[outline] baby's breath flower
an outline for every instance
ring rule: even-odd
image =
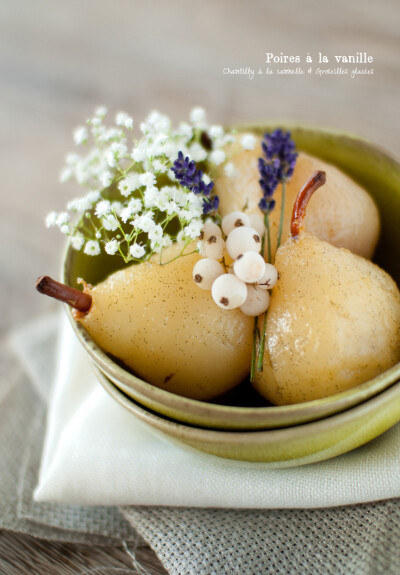
[[[139,199],[133,199],[120,211],[119,216],[124,224],[125,223],[136,214],[140,212],[143,206],[142,201]]]
[[[206,122],[206,114],[205,110],[201,107],[196,107],[191,110],[190,115],[190,119],[193,124],[200,129],[203,128]]]
[[[135,162],[140,163],[147,159],[147,149],[143,141],[134,148],[132,152],[131,157]]]
[[[105,247],[106,254],[113,255],[117,253],[119,248],[119,244],[118,240],[114,239],[107,242],[104,247]]]
[[[195,219],[197,220],[192,220],[189,225],[184,228],[185,237],[189,239],[194,239],[199,237],[200,235],[201,230],[203,226],[203,221],[200,219]]]
[[[105,187],[106,188],[110,186],[113,180],[113,178],[111,172],[107,171],[106,171],[100,174],[100,181],[104,188]]]
[[[95,115],[103,119],[107,115],[108,111],[107,107],[105,106],[98,106],[95,111]]]
[[[147,119],[147,124],[150,128],[150,131],[165,132],[169,132],[171,127],[171,121],[167,116],[162,114],[157,111],[152,111],[149,115]]]
[[[100,246],[98,241],[90,240],[88,241],[87,241],[85,245],[84,252],[85,254],[94,256],[99,254],[100,252]]]
[[[129,115],[124,112],[119,112],[116,116],[116,123],[118,126],[122,126],[130,130],[133,128],[133,119]]]
[[[130,248],[130,254],[133,258],[138,259],[142,258],[145,254],[146,252],[145,247],[137,243],[134,243]]]
[[[151,241],[151,242],[158,243],[160,242],[163,236],[163,230],[161,224],[157,224],[148,232],[148,236]]]
[[[141,186],[146,186],[146,188],[154,188],[156,184],[156,178],[154,174],[150,172],[146,172],[146,173],[140,175],[139,177],[139,181]]]
[[[207,157],[207,151],[198,143],[194,143],[194,144],[190,146],[188,155],[189,155],[192,160],[196,162],[200,162],[204,161]]]
[[[74,140],[76,145],[81,145],[87,142],[89,135],[87,128],[83,126],[77,128],[74,132]]]
[[[208,135],[213,139],[220,139],[223,137],[224,133],[223,127],[218,125],[213,125],[215,126],[211,126],[208,131]]]
[[[212,152],[211,152],[209,156],[209,161],[217,166],[224,162],[226,157],[225,153],[221,150],[216,150]]]
[[[101,218],[102,223],[104,227],[107,231],[115,231],[119,228],[119,224],[117,218],[112,214],[107,214]]]
[[[127,197],[141,186],[140,178],[141,174],[131,173],[119,182],[118,187],[119,190],[123,196]]]
[[[252,134],[244,134],[241,138],[240,143],[244,150],[254,150],[256,143],[256,139],[254,135]]]
[[[81,198],[77,198],[70,201],[67,205],[68,210],[75,212],[84,212],[90,209],[93,205],[99,198],[99,191],[93,191]]]
[[[135,228],[137,228],[142,231],[148,233],[152,231],[156,225],[154,221],[152,212],[146,212],[143,214],[135,217],[135,218],[132,223]]]
[[[111,212],[111,205],[110,201],[106,200],[102,200],[96,204],[95,213],[98,217],[101,217]]]
[[[99,117],[95,117],[89,120],[88,121],[88,122],[92,127],[97,128],[102,124],[102,119]],[[96,129],[92,132],[97,133],[97,131]]]
[[[144,203],[145,207],[150,209],[156,207],[162,208],[160,202],[161,196],[160,192],[157,188],[153,187],[150,187],[145,190],[144,195]]]
[[[225,161],[225,145],[236,138],[232,133],[225,134],[222,126],[208,125],[205,111],[201,108],[194,108],[190,115],[190,122],[181,122],[175,129],[168,117],[156,111],[151,112],[140,126],[139,140],[128,140],[128,136],[134,125],[133,118],[122,111],[115,115],[115,125],[106,125],[105,120],[107,109],[101,106],[88,121],[73,133],[76,145],[86,144],[86,149],[84,154],[69,154],[62,175],[62,181],[73,180],[86,188],[85,194],[68,202],[66,211],[59,213],[51,212],[46,219],[46,226],[58,226],[61,231],[69,236],[72,247],[91,255],[97,255],[102,250],[109,255],[120,254],[125,262],[147,259],[154,253],[158,253],[175,241],[189,242],[199,235],[206,214],[215,212],[218,206],[218,197],[213,194],[213,181],[203,172]],[[120,192],[115,198],[115,188]],[[202,163],[197,168],[195,162]],[[165,185],[170,180],[170,185]]]
[[[119,159],[126,157],[128,151],[127,147],[124,143],[118,142],[112,142],[112,143],[106,155],[107,162],[109,166],[113,168],[117,166]]]
[[[185,122],[181,122],[178,129],[177,133],[181,136],[183,136],[188,142],[193,136],[193,129],[189,124]]]
[[[170,140],[172,141],[167,141],[163,146],[163,154],[167,157],[170,162],[173,162],[176,158],[180,150],[180,148],[179,144],[174,141]]]
[[[85,239],[82,233],[78,232],[70,238],[71,244],[74,249],[80,251],[83,246],[85,242]]]
[[[58,214],[56,220],[56,225],[60,227],[68,223],[70,218],[69,214],[66,212],[62,212]]]
[[[154,172],[159,173],[165,173],[168,169],[165,163],[158,159],[155,159],[152,164],[152,169],[153,167]]]
[[[46,227],[49,228],[54,226],[57,225],[57,219],[58,215],[55,211],[51,211],[46,217],[45,222]]]

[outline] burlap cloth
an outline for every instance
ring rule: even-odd
[[[91,507],[56,505],[33,502],[32,494],[37,482],[45,423],[46,405],[53,379],[58,317],[51,315],[42,318],[15,332],[10,340],[3,341],[0,347],[1,367],[0,400],[0,527],[50,540],[99,544],[134,543],[140,533],[155,551],[167,570],[173,574],[311,574],[398,574],[400,570],[400,500],[388,500],[375,503],[325,509],[247,510],[156,507]]]

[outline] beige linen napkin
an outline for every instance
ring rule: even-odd
[[[96,380],[86,353],[80,345],[66,319],[62,319],[57,378],[49,410],[47,430],[39,480],[35,493],[35,500],[88,505],[152,505],[206,507],[261,508],[305,508],[335,506],[396,497],[400,496],[400,425],[396,426],[369,444],[342,456],[320,463],[288,469],[277,469],[275,464],[251,463],[227,460],[176,445],[156,435],[150,427],[138,420],[110,397]]]

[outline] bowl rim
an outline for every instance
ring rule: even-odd
[[[218,422],[230,417],[234,419],[240,418],[239,426],[242,428],[243,419],[251,417],[253,424],[259,427],[263,425],[280,425],[283,417],[289,420],[297,414],[299,423],[303,421],[309,421],[309,413],[315,411],[319,413],[318,418],[348,409],[361,402],[365,401],[396,383],[400,378],[400,362],[373,378],[348,390],[323,398],[296,404],[280,406],[252,407],[233,406],[197,400],[181,396],[157,387],[149,383],[115,363],[94,341],[88,334],[83,326],[74,319],[71,309],[66,305],[67,315],[79,340],[88,352],[92,359],[117,386],[120,381],[138,394],[136,401],[150,401],[184,413],[196,413],[201,418],[207,419],[211,417]],[[261,126],[270,126],[281,125],[288,129],[293,129],[309,131],[324,134],[328,133],[340,138],[344,137],[373,149],[397,164],[400,164],[400,158],[362,137],[332,128],[326,128],[304,123],[270,121],[236,125],[237,131],[260,130]],[[68,267],[69,255],[74,248],[67,243],[63,259],[62,278],[65,282],[69,277]]]
[[[366,401],[399,381],[400,377],[400,363],[396,364],[381,374],[370,380],[340,393],[323,398],[290,405],[258,407],[248,407],[232,406],[197,400],[181,396],[154,386],[115,363],[93,340],[82,325],[76,322],[69,307],[67,315],[77,336],[94,362],[107,377],[118,387],[120,382],[132,389],[141,397],[143,401],[149,400],[186,413],[192,413],[194,409],[200,417],[222,420],[228,416],[234,418],[250,418],[255,425],[275,424],[276,426],[293,424],[287,420],[296,415],[298,424],[309,419],[309,412],[317,411],[317,419],[350,408],[359,403]],[[143,403],[137,397],[136,402]]]
[[[400,420],[400,381],[393,386],[367,401],[348,410],[323,419],[288,428],[247,431],[205,429],[173,421],[152,412],[125,395],[94,366],[95,373],[106,392],[118,403],[150,428],[153,435],[158,436],[194,453],[201,451],[222,458],[235,460],[240,464],[257,463],[266,468],[280,469],[316,463],[341,455],[361,446],[385,432]],[[293,443],[297,444],[296,449],[288,452],[284,449],[293,447]],[[298,447],[307,449],[302,455]],[[339,432],[339,437],[335,437],[335,432]],[[285,455],[278,455],[283,451]]]
[[[118,396],[125,401],[123,404],[132,412],[141,412],[148,422],[160,420],[164,422],[166,428],[174,429],[189,434],[198,439],[206,438],[212,441],[225,441],[229,442],[233,439],[241,441],[257,438],[257,441],[263,442],[263,438],[286,438],[286,436],[296,436],[301,430],[306,429],[320,430],[324,429],[333,430],[338,422],[344,422],[353,421],[354,417],[354,413],[359,414],[367,413],[372,405],[386,402],[387,398],[400,395],[400,381],[397,381],[394,385],[369,399],[361,404],[357,405],[350,409],[319,420],[305,423],[300,425],[296,425],[286,428],[237,431],[233,430],[213,429],[203,428],[175,421],[154,412],[128,397],[112,382],[108,380],[104,374],[99,370],[97,366],[93,365],[92,368],[106,390],[115,391],[115,398]]]

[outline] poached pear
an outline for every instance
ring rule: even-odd
[[[294,206],[291,221],[291,236],[276,252],[275,265],[279,272],[279,280],[272,291],[270,307],[268,311],[264,354],[262,371],[256,373],[254,385],[261,395],[277,405],[292,404],[325,397],[348,389],[367,381],[400,361],[400,291],[390,276],[376,265],[344,248],[339,248],[315,236],[303,229],[306,205],[313,192],[325,182],[325,174],[317,171],[299,193]]]
[[[155,255],[149,262],[129,266],[112,274],[105,280],[94,287],[86,286],[84,292],[76,290],[77,294],[67,296],[68,302],[74,306],[75,300],[86,296],[91,302],[76,314],[76,318],[104,351],[116,357],[143,379],[151,384],[179,395],[201,400],[213,399],[229,391],[247,377],[250,367],[253,320],[237,309],[229,311],[223,310],[216,306],[208,292],[199,289],[192,280],[193,265],[201,258],[196,252],[176,259],[162,266]],[[177,244],[163,250],[163,261],[170,261],[181,252],[182,246]],[[61,299],[55,294],[49,294],[49,289],[39,289],[41,278],[37,283],[38,290]],[[64,286],[58,289],[64,289],[73,290]]]
[[[310,233],[338,247],[343,247],[368,259],[373,255],[380,234],[380,220],[378,210],[371,196],[360,186],[338,168],[300,151],[292,177],[286,184],[286,195],[285,210],[282,234],[282,242],[289,237],[292,206],[299,190],[311,173],[318,169],[324,170],[327,174],[327,183],[315,198],[307,211],[305,227]],[[262,157],[261,139],[258,139],[254,150],[243,150],[236,142],[228,153],[232,154],[231,161],[237,175],[230,177],[224,175],[222,169],[215,183],[215,190],[220,199],[219,211],[222,217],[233,211],[240,210],[246,205],[245,212],[249,214],[259,214],[260,187],[259,183],[258,158]],[[270,216],[272,258],[275,254],[280,218],[282,193],[280,183],[274,195],[276,205]]]

